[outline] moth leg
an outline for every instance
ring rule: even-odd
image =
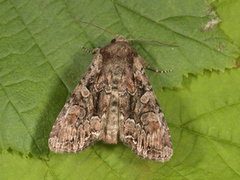
[[[143,58],[139,56],[139,60],[144,67],[158,73],[165,73],[172,72],[172,70],[169,70],[161,71],[151,67],[152,66],[149,66]]]
[[[92,54],[100,52],[100,48],[95,48],[95,49],[91,51],[86,48],[82,46],[81,47],[82,49],[87,52]]]

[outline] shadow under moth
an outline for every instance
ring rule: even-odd
[[[97,48],[92,51],[82,48],[91,53],[96,53],[90,65],[69,99],[64,106],[59,115],[51,131],[48,143],[50,150],[56,153],[77,153],[94,144],[96,141],[101,140],[106,143],[117,144],[119,139],[126,145],[130,147],[139,157],[162,162],[168,161],[171,157],[173,153],[171,139],[168,126],[151,85],[145,72],[144,67],[148,68],[156,72],[163,73],[171,71],[159,71],[147,65],[145,61],[128,43],[128,41],[138,40],[151,41],[142,39],[127,39],[122,36],[115,35],[108,31],[93,24],[77,20],[76,21],[92,25],[107,32],[115,37],[110,44],[102,48]],[[157,42],[163,44],[165,43]]]

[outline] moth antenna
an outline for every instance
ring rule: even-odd
[[[169,46],[178,47],[177,45],[164,43],[157,41],[153,40],[141,39],[126,39],[129,41],[144,41],[153,42],[165,45]]]
[[[106,32],[110,34],[116,38],[118,37],[109,31],[107,31],[107,30],[100,27],[91,23],[82,21],[74,18],[70,16],[67,14],[66,14],[69,18],[74,20],[75,21],[83,23],[90,25],[91,25]]]

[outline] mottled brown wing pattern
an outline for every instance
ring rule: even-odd
[[[48,142],[50,150],[59,153],[76,153],[88,147],[98,140],[101,136],[103,132],[104,125],[104,121],[97,115],[96,110],[97,98],[99,93],[95,87],[98,82],[101,75],[102,59],[102,54],[97,53],[93,59],[91,64],[69,99],[61,111],[52,129]]]
[[[122,128],[120,128],[120,138],[126,145],[130,146],[135,153],[140,157],[158,161],[165,162],[169,160],[173,154],[170,134],[164,115],[159,105],[155,94],[153,91],[144,69],[140,61],[145,61],[139,56],[134,58],[133,67],[133,73],[131,82],[128,81],[128,86],[130,86],[130,92],[128,89],[128,94],[120,98],[120,108],[123,109],[120,117],[120,123]],[[131,87],[133,84],[135,87]]]
[[[92,63],[75,89],[68,101],[64,106],[57,119],[50,134],[49,143],[50,150],[59,153],[76,153],[88,147],[98,140],[102,140],[106,143],[117,144],[119,139],[125,144],[131,147],[134,152],[140,157],[163,162],[168,161],[171,157],[173,153],[170,135],[168,127],[161,109],[159,105],[155,94],[144,70],[143,65],[148,67],[147,63],[138,55],[134,48],[131,47],[123,36],[116,36],[116,39],[112,40],[111,44],[101,48],[96,48],[93,52],[97,53],[93,59]],[[157,72],[166,72],[160,71],[154,70]]]

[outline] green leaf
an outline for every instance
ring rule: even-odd
[[[234,68],[239,52],[239,15],[240,1],[204,1],[200,0],[184,1],[109,1],[105,0],[87,1],[60,1],[6,0],[0,2],[0,143],[1,156],[0,161],[0,174],[3,179],[231,179],[239,179],[240,170],[238,164],[240,156],[239,141],[239,115],[240,89],[239,82],[240,75],[239,68]],[[77,19],[95,24],[115,34],[123,35],[127,38],[139,38],[159,41],[170,44],[175,43],[178,47],[165,46],[150,42],[143,42],[135,41],[131,44],[150,66],[160,70],[174,70],[170,73],[160,74],[146,70],[151,83],[167,120],[172,139],[174,156],[166,163],[154,162],[138,158],[131,150],[120,142],[116,145],[110,145],[99,142],[90,148],[78,154],[57,154],[50,152],[47,143],[52,126],[59,112],[91,62],[93,56],[80,49],[81,45],[91,50],[97,47],[102,47],[110,43],[113,37],[100,29],[74,21],[66,16],[67,14]]]

